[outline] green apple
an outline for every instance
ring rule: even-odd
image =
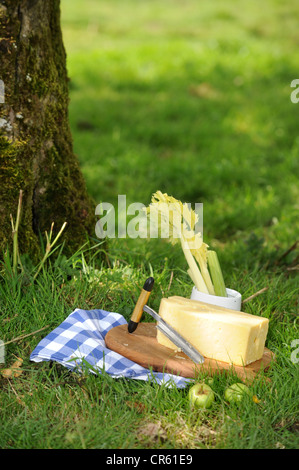
[[[214,377],[209,377],[205,378],[204,382],[211,387],[214,385]]]
[[[190,403],[193,407],[198,408],[210,408],[215,399],[213,390],[212,390],[210,386],[204,383],[197,383],[191,387],[188,394]]]
[[[226,400],[231,403],[237,403],[241,402],[244,396],[245,395],[249,395],[250,391],[248,387],[243,383],[234,383],[225,390],[224,396],[225,400]]]

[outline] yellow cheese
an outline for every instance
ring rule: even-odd
[[[211,305],[177,296],[161,299],[159,311],[160,316],[194,346],[205,357],[237,365],[245,366],[259,359],[263,356],[266,338],[268,331],[269,320],[265,318],[250,314]],[[157,340],[160,344],[176,350],[177,348],[164,334],[157,330]]]

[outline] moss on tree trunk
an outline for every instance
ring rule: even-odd
[[[68,79],[66,65],[66,55],[63,43],[60,22],[60,0],[0,0],[0,52],[1,60],[0,77],[5,87],[4,103],[0,103],[0,252],[11,242],[10,214],[16,214],[20,188],[23,190],[23,206],[19,237],[20,251],[34,257],[39,249],[38,234],[50,229],[53,220],[57,232],[65,220],[68,224],[63,237],[66,249],[70,253],[86,241],[86,233],[93,234],[95,225],[94,204],[88,196],[77,158],[74,154],[68,116]]]

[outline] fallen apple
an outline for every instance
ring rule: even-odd
[[[226,400],[231,403],[237,403],[241,402],[245,395],[249,395],[250,394],[250,390],[249,389],[245,384],[241,383],[234,383],[225,390],[224,396],[225,400]]]
[[[207,377],[204,381],[205,383],[211,387],[213,386],[214,382],[214,377]]]
[[[213,390],[212,390],[210,386],[204,383],[197,383],[191,387],[188,394],[190,403],[193,407],[200,408],[210,408],[215,399]]]

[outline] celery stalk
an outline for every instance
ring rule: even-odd
[[[212,295],[216,295],[214,287],[206,264],[200,255],[198,250],[197,256],[195,256],[195,259],[198,261],[203,279],[208,290],[208,293]]]
[[[214,287],[215,293],[215,295],[220,296],[227,297],[227,294],[223,277],[222,273],[217,254],[215,251],[209,250],[207,255],[208,257],[208,264],[212,279]]]
[[[190,268],[188,268],[187,272],[191,279],[194,285],[195,285],[195,280],[192,272]]]
[[[180,242],[189,268],[188,273],[194,284],[199,291],[208,294],[215,295],[222,295],[226,296],[226,292],[223,280],[219,277],[222,276],[221,270],[219,264],[212,260],[210,271],[208,268],[208,246],[203,242],[202,233],[195,233],[195,226],[198,219],[197,215],[189,206],[161,191],[158,191],[152,195],[152,201],[150,205],[146,210],[146,214],[150,216],[154,215],[156,218],[157,228],[163,229],[162,227],[169,229],[167,238],[170,243],[174,245]],[[212,272],[215,278],[215,282],[212,277]],[[216,285],[219,293],[217,294]]]
[[[187,262],[191,271],[192,275],[192,277],[190,276],[194,283],[198,291],[209,294],[209,292],[204,281],[201,273],[192,254],[190,249],[189,249],[184,246],[185,242],[182,238],[181,241],[181,245]]]

